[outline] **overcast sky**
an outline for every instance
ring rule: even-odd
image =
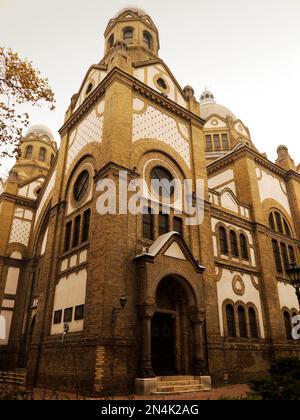
[[[296,162],[300,161],[299,105],[300,87],[300,0],[140,0],[130,3],[124,0],[0,0],[0,46],[11,48],[33,61],[35,66],[41,70],[43,76],[47,76],[56,95],[57,109],[53,112],[42,109],[30,112],[32,124],[42,123],[48,125],[54,132],[59,141],[58,129],[62,126],[64,115],[72,95],[77,92],[88,68],[91,64],[99,62],[103,55],[104,45],[103,33],[109,19],[125,6],[132,5],[145,9],[159,28],[161,45],[160,56],[171,69],[181,86],[192,85],[198,98],[206,86],[213,92],[218,103],[226,106],[249,127],[253,141],[261,152],[267,152],[269,159],[275,160],[277,145],[286,144]]]

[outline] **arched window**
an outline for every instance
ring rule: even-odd
[[[84,212],[83,217],[82,235],[81,240],[82,243],[88,241],[89,237],[90,221],[91,210],[89,209]]]
[[[276,230],[275,225],[274,217],[273,213],[270,213],[269,218],[269,225],[272,230]]]
[[[245,338],[248,336],[247,333],[246,315],[245,310],[242,306],[239,306],[238,309],[238,313],[239,327],[240,337]]]
[[[31,159],[32,157],[33,151],[33,147],[34,146],[30,145],[26,147],[25,154],[25,159]]]
[[[222,147],[224,150],[228,150],[229,148],[229,143],[228,136],[225,132],[225,134],[222,134]]]
[[[246,260],[250,259],[249,258],[248,248],[246,236],[244,234],[240,234],[240,241],[241,253],[241,257]]]
[[[219,229],[219,234],[220,250],[222,254],[228,254],[228,245],[227,234],[226,230],[222,225]]]
[[[284,321],[286,333],[286,336],[287,340],[292,340],[292,325],[290,317],[290,315],[286,310],[284,313]]]
[[[283,221],[286,237],[287,236],[291,237],[291,232],[288,224],[286,220],[284,218]]]
[[[271,229],[281,234],[286,236],[291,237],[291,230],[288,222],[284,216],[278,211],[272,211],[269,216],[269,225]]]
[[[236,337],[236,333],[235,318],[234,309],[232,305],[228,304],[226,307],[226,314],[227,328],[228,336],[231,337]]]
[[[250,307],[249,310],[248,315],[249,313],[249,318],[250,330],[251,338],[258,338],[258,329],[256,313],[254,308]]]
[[[160,236],[165,234],[169,232],[169,218],[168,214],[164,214],[160,212],[159,217],[159,234]]]
[[[179,217],[174,217],[173,220],[173,230],[179,233],[179,234],[183,236],[183,219]]]
[[[213,147],[212,146],[212,140],[211,135],[207,135],[205,136],[206,144],[206,150],[207,152],[212,151]]]
[[[41,147],[39,151],[39,156],[38,160],[42,162],[44,162],[46,159],[46,149],[43,147]]]
[[[150,240],[154,240],[154,216],[152,213],[152,209],[150,208],[145,208],[143,214],[143,224],[142,228],[143,232],[143,238]]]
[[[109,37],[108,42],[108,50],[110,50],[114,45],[114,34],[113,34]]]
[[[152,37],[149,32],[145,31],[143,33],[143,41],[147,48],[152,49]]]
[[[213,134],[214,148],[217,151],[221,149],[220,139],[219,134],[215,134],[214,136]]]
[[[277,231],[282,234],[284,233],[283,228],[282,219],[280,213],[276,212],[275,213],[275,218],[277,227]]]
[[[238,257],[239,257],[239,253],[237,237],[236,233],[234,231],[230,231],[230,236],[231,252],[233,256]]]
[[[290,261],[291,263],[296,262],[295,252],[293,246],[290,246],[288,247],[289,251],[289,255]]]
[[[276,240],[272,240],[272,245],[274,257],[276,268],[276,269],[278,273],[282,273],[283,271],[282,263],[281,258],[278,242]]]
[[[289,265],[289,260],[288,255],[287,248],[285,243],[281,243],[280,245],[281,249],[281,252],[283,260],[285,270],[288,269]]]
[[[73,237],[73,247],[77,247],[79,245],[80,235],[81,217],[80,215],[75,218],[74,228]]]
[[[126,28],[125,30],[124,28],[123,35],[123,39],[126,43],[130,43],[133,42],[133,29],[131,28]]]

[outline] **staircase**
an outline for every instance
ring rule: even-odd
[[[0,384],[5,384],[12,385],[21,386],[25,385],[26,375],[26,369],[15,369],[17,370],[9,371],[0,371]]]
[[[157,377],[157,390],[152,394],[157,395],[164,395],[182,393],[187,393],[203,391],[210,391],[211,389],[210,381],[204,381],[201,377],[189,376],[166,376],[162,377]]]

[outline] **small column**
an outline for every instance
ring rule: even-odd
[[[194,374],[197,376],[202,376],[207,375],[207,369],[204,350],[203,328],[204,324],[205,316],[205,311],[198,311],[194,308],[191,308],[190,317],[192,324],[193,322],[194,340],[195,345],[194,352]]]
[[[152,318],[155,312],[155,305],[148,305],[146,304],[139,307],[139,315],[142,321],[142,343],[140,364],[139,373],[139,378],[153,378],[156,376],[152,369],[151,356],[151,324]]]

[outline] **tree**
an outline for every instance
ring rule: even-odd
[[[24,104],[32,106],[41,106],[43,103],[48,105],[51,110],[55,109],[54,93],[49,86],[48,79],[42,78],[40,73],[29,60],[20,58],[18,54],[9,49],[4,49],[0,47],[0,157],[11,157],[15,156],[18,150],[18,146],[24,127],[27,127],[29,123],[29,116],[27,112],[20,112],[20,106]]]
[[[274,361],[271,365],[269,377],[260,380],[252,381],[250,384],[251,391],[253,396],[259,397],[264,400],[300,400],[300,360],[292,357],[281,358]]]

